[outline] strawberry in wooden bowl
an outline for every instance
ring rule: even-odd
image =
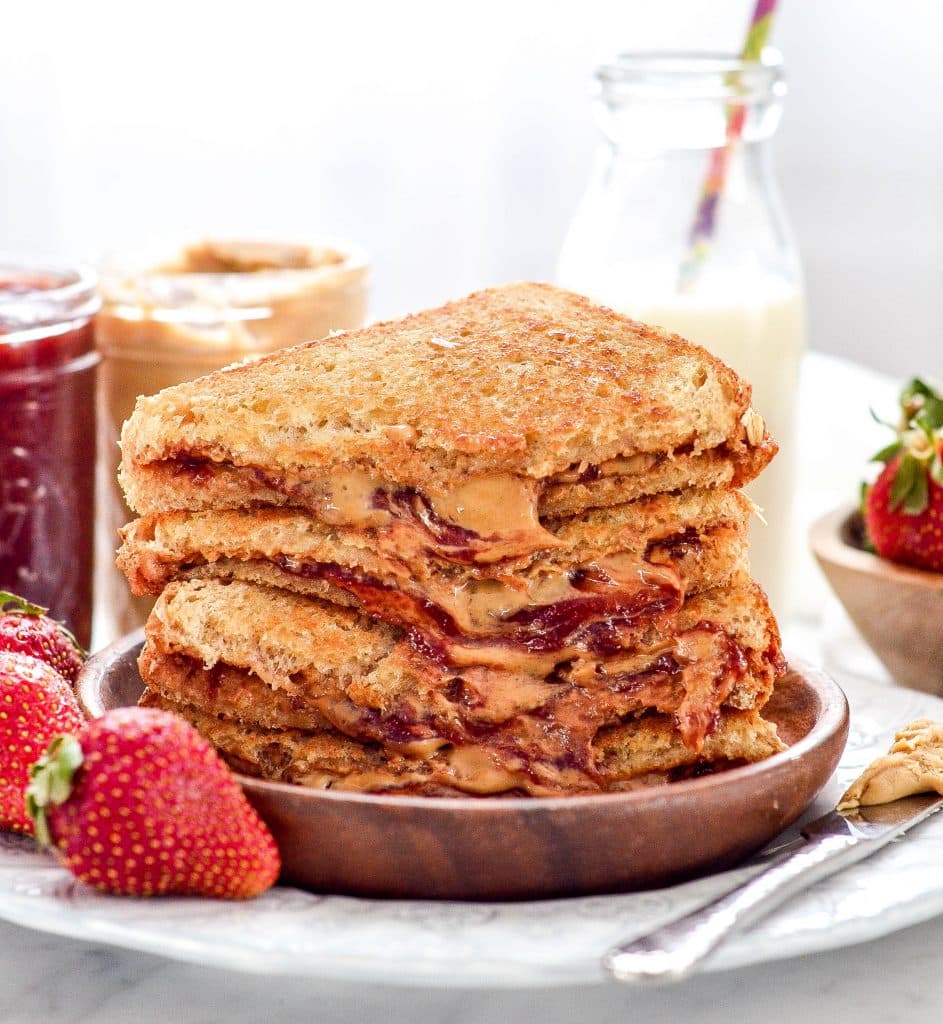
[[[943,693],[943,394],[918,378],[905,385],[900,397],[900,417],[891,442],[873,457],[882,467],[873,483],[863,485],[860,507],[845,506],[818,520],[810,531],[812,549],[826,577],[860,632],[897,682],[926,692]]]

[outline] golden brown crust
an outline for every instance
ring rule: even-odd
[[[786,748],[777,735],[776,727],[755,711],[737,712],[728,711],[723,714],[716,730],[706,740],[700,752],[696,753],[679,742],[678,734],[668,716],[646,716],[601,731],[596,738],[597,762],[615,779],[630,779],[649,772],[667,772],[686,766],[723,760],[753,762],[762,760]]]
[[[571,468],[637,452],[663,453],[685,447],[696,453],[743,441],[751,390],[734,372],[704,350],[662,330],[644,325],[549,285],[523,283],[483,291],[437,309],[278,352],[254,363],[231,368],[140,400],[122,435],[122,476],[132,504],[143,507],[138,490],[138,468],[182,455],[241,465],[328,472],[360,467],[380,478],[422,488],[469,475],[506,471],[542,479]]]
[[[160,654],[153,643],[146,645],[139,660],[140,671],[150,691],[174,703],[187,704],[213,715],[266,728],[293,728],[313,732],[330,730],[330,723],[313,703],[306,701],[295,693],[269,687],[255,676],[243,670],[219,663],[210,670],[186,655]]]
[[[163,650],[184,652],[211,668],[218,662],[250,668],[273,685],[302,670],[333,679],[352,680],[366,676],[393,651],[402,633],[386,625],[372,622],[351,609],[326,604],[275,590],[243,583],[224,584],[218,581],[190,581],[168,585],[157,601],[145,628],[148,638],[162,638]]]

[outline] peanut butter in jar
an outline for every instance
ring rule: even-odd
[[[96,343],[103,360],[99,371],[99,509],[96,548],[96,643],[101,644],[143,624],[152,601],[131,598],[126,581],[113,565],[118,529],[131,518],[116,482],[121,425],[133,410],[136,399],[236,362],[308,340],[323,338],[332,331],[359,328],[366,320],[369,270],[363,254],[344,247],[249,241],[204,241],[189,245],[168,259],[115,261],[102,270],[102,308],[96,324]]]

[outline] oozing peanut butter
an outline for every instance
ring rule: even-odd
[[[567,573],[554,573],[529,582],[518,579],[506,582],[492,579],[470,579],[454,589],[449,597],[444,596],[443,605],[463,632],[473,634],[493,632],[499,623],[525,608],[551,604],[580,596],[571,583]]]
[[[604,461],[593,468],[595,477],[628,476],[638,475],[648,472],[658,460],[659,456],[649,453],[637,453],[633,455],[615,457]],[[592,467],[584,464],[578,467],[564,471],[553,476],[551,482],[556,484],[577,483],[584,479],[584,473]]]
[[[453,488],[426,497],[429,507],[443,523],[471,533],[485,541],[495,541],[494,548],[503,556],[509,541],[514,551],[528,551],[559,546],[557,539],[540,525],[537,511],[539,488],[538,482],[511,474],[491,474],[467,479]],[[364,529],[385,525],[392,517],[377,501],[378,494],[405,493],[392,483],[380,480],[361,470],[348,470],[318,479],[306,479],[287,473],[273,484],[303,501],[329,524]]]
[[[390,513],[374,507],[374,496],[381,485],[378,481],[363,471],[348,471],[325,478],[323,485],[323,502],[320,509],[321,519],[332,525],[342,525],[365,529],[382,525],[390,520]]]
[[[506,473],[472,477],[450,490],[439,494],[430,494],[430,501],[437,514],[446,520],[483,537],[514,533],[539,535],[542,539],[545,533],[537,516],[538,483],[534,480]]]
[[[527,790],[532,787],[533,781],[523,772],[514,770],[500,763],[488,750],[477,747],[468,746],[454,748],[447,753],[448,775],[454,780],[453,784],[464,791],[484,795],[504,792],[516,788]]]

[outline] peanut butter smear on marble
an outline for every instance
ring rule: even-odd
[[[888,803],[907,796],[928,792],[943,793],[943,723],[925,719],[916,719],[897,733],[888,754],[881,756],[868,766],[842,797],[837,806],[838,811],[852,810],[856,807]]]

